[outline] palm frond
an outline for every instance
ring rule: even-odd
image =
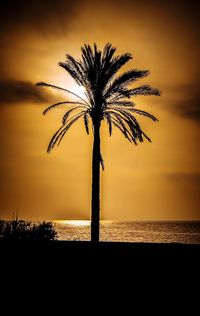
[[[112,83],[108,88],[105,94],[105,98],[106,98],[114,93],[116,93],[120,87],[122,88],[129,84],[149,75],[150,72],[147,70],[140,70],[134,69],[126,72],[114,79]]]
[[[159,120],[153,115],[147,112],[142,110],[134,109],[131,108],[127,110],[143,116],[147,117],[156,122],[157,121]]]
[[[75,93],[67,89],[54,85],[45,83],[46,82],[40,82],[36,84],[36,86],[49,87],[53,89],[60,90],[60,91],[64,91],[71,94],[75,96],[84,102],[85,105],[88,105],[88,103],[82,98]]]
[[[152,86],[146,85],[145,85],[132,89],[129,90],[130,96],[134,96],[141,95],[146,96],[151,95],[160,96],[161,94],[160,90],[155,88],[150,87]]]
[[[108,66],[111,61],[114,54],[116,50],[115,46],[114,48],[110,43],[107,43],[104,48],[103,50],[102,57],[102,69],[106,70]]]
[[[109,108],[118,107],[134,107],[135,105],[132,101],[128,101],[122,100],[120,101],[110,101],[105,104],[108,106],[105,106]]]
[[[130,92],[131,90],[124,87],[118,87],[118,89],[114,92],[110,94],[104,94],[104,98],[106,101],[107,102],[111,102],[111,100],[113,100],[117,101],[121,100],[125,98],[130,98],[131,96],[131,92]]]
[[[109,129],[109,134],[111,137],[112,133],[112,121],[111,117],[108,113],[104,116],[106,117]]]
[[[79,85],[86,86],[86,79],[87,79],[85,75],[85,70],[82,66],[82,65],[78,60],[74,59],[71,55],[67,54],[66,55],[66,62],[59,62],[59,66],[60,66],[66,70],[72,77],[76,82]]]
[[[131,132],[132,137],[132,141],[134,138],[135,142],[137,139],[141,142],[143,142],[143,137],[147,139],[148,141],[152,141],[150,139],[142,130],[139,123],[138,122],[135,117],[126,111],[121,109],[116,109],[115,111],[111,110],[107,110],[115,116],[120,114],[123,116],[119,116],[118,119],[120,117],[120,121],[121,119],[125,121],[125,122],[128,126]]]
[[[80,84],[84,86],[85,84],[85,72],[80,62],[79,61],[74,59],[71,55],[67,54],[66,55],[67,61],[70,62],[71,65],[76,72],[78,80],[80,81]]]
[[[103,172],[105,168],[105,167],[103,158],[101,152],[100,155],[100,162]]]
[[[84,115],[84,112],[79,113],[76,117],[74,115],[74,118],[70,121],[72,122],[69,122],[65,129],[62,133],[62,135],[61,135],[59,140],[58,141],[57,146],[59,146],[64,136],[71,126],[80,118]]]
[[[49,153],[53,148],[55,144],[55,139],[56,141],[57,136],[59,136],[62,131],[63,130],[65,126],[63,124],[56,132],[53,136],[50,141],[47,149],[47,153]]]
[[[136,145],[137,134],[134,129],[131,129],[133,128],[129,126],[130,124],[128,123],[131,123],[127,120],[120,114],[113,111],[110,111],[111,115],[112,115],[112,119],[113,119],[113,115],[121,127],[124,132],[124,134],[129,141],[131,142],[133,141]],[[126,124],[128,125],[129,129],[127,128]]]
[[[113,116],[112,118],[112,123],[118,130],[119,128],[119,130],[125,137],[129,142],[132,142],[132,138],[129,136],[128,136],[130,133],[126,127],[125,131],[121,126],[117,119],[116,120]],[[136,141],[135,144],[137,145]]]
[[[54,134],[49,143],[47,151],[49,153],[53,148],[56,144],[56,142],[58,146],[59,145],[63,137],[68,130],[73,124],[74,123],[82,116],[84,112],[82,112],[73,116],[70,120],[67,125],[62,125],[55,134]]]
[[[81,47],[82,53],[82,59],[81,63],[84,70],[85,76],[85,86],[87,91],[90,95],[95,93],[94,92],[94,91],[97,87],[97,66],[95,63],[95,51],[93,55],[93,53],[91,47],[88,45],[84,45],[84,47]]]
[[[130,53],[126,53],[121,55],[120,55],[113,58],[112,61],[111,66],[110,64],[110,69],[108,69],[108,73],[110,77],[114,77],[112,76],[115,75],[119,69],[123,66],[131,59],[132,59],[132,55]]]
[[[78,85],[82,85],[83,82],[81,77],[80,76],[77,72],[75,68],[74,70],[74,66],[71,65],[70,62],[59,62],[58,65],[66,70],[76,82]]]
[[[101,67],[101,56],[102,52],[101,51],[97,49],[97,46],[94,42],[94,63],[95,67],[96,81],[95,79],[96,83],[99,83],[99,78]]]
[[[152,142],[150,138],[149,138],[147,134],[145,134],[143,130],[141,130],[142,134],[146,140],[149,140],[147,141]]]
[[[64,125],[67,123],[67,120],[69,116],[72,112],[76,110],[84,108],[82,106],[78,106],[76,107],[75,107],[67,111],[64,115],[62,119],[63,126]]]
[[[83,64],[84,64],[86,70],[91,70],[94,66],[94,58],[92,50],[90,46],[88,45],[84,45],[84,47],[81,47],[82,55]]]
[[[43,111],[43,115],[44,115],[50,111],[51,110],[60,105],[68,104],[71,105],[71,104],[76,105],[81,105],[86,108],[88,108],[88,106],[87,106],[83,103],[78,102],[64,101],[65,102],[60,102],[52,105],[47,108]]]
[[[126,64],[131,58],[132,60],[132,55],[128,53],[126,53],[112,58],[111,62],[108,65],[107,69],[105,69],[103,74],[104,76],[104,88],[108,85],[114,76],[119,70],[122,66]]]
[[[87,87],[85,91],[85,95],[88,101],[89,101],[90,107],[93,107],[95,103],[94,98],[94,96],[90,88]]]
[[[113,83],[113,87],[118,86],[122,84],[125,84],[136,81],[149,75],[149,70],[143,70],[133,69],[125,72],[121,75],[116,78]]]
[[[86,129],[86,133],[89,134],[89,120],[87,112],[86,112],[83,117],[84,121],[85,129]]]
[[[137,137],[140,142],[144,141],[143,140],[142,134],[143,134],[139,124],[135,117],[128,112],[122,109],[118,109],[114,111],[118,112],[117,113],[121,114],[124,120],[128,125],[132,133],[134,138],[137,139]]]
[[[135,117],[126,111],[122,110],[124,115],[127,115],[128,114],[127,118],[129,118],[129,120],[130,128],[134,129],[135,132],[137,132],[139,141],[142,142],[143,142],[143,137],[149,141],[150,143],[151,141],[151,140],[144,132],[141,128],[140,124],[139,123]],[[148,113],[146,111],[146,117],[147,115],[148,114],[150,115],[147,117],[155,121],[155,119],[157,120],[154,116]]]
[[[113,94],[106,99],[106,103],[108,103],[121,102],[121,101],[123,102],[125,98],[130,98],[129,94],[127,94],[127,89],[126,92],[126,97],[122,91],[122,93],[118,91],[118,92]]]

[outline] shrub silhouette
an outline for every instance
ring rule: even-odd
[[[54,240],[57,238],[57,234],[54,228],[54,224],[51,222],[46,222],[44,221],[40,223],[33,223],[28,221],[15,219],[17,220],[8,221],[2,220],[0,222],[0,240]]]

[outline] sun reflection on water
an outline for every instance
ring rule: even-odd
[[[88,220],[57,220],[56,223],[64,225],[66,225],[74,227],[81,227],[90,226],[90,221]]]

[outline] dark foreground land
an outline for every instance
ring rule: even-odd
[[[134,293],[143,297],[147,292],[147,296],[152,295],[157,298],[158,295],[165,297],[168,305],[172,291],[176,302],[177,302],[177,295],[183,292],[188,295],[193,292],[196,292],[194,284],[198,285],[200,280],[200,245],[166,244],[101,242],[97,245],[93,245],[89,242],[66,241],[26,242],[10,242],[0,241],[0,257],[1,287],[6,295],[13,293],[14,297],[19,294],[22,297],[27,296],[30,298],[41,297],[43,302],[45,296],[47,300],[46,306],[50,306],[55,300],[55,296],[59,297],[63,294],[63,302],[67,301],[69,305],[69,293],[71,298],[82,298],[85,294],[88,301],[92,295],[96,296],[96,291],[100,292],[98,298],[109,298],[109,302],[114,292],[114,306],[120,302],[123,294],[130,297],[131,309],[133,306],[133,299],[135,304],[137,300]],[[115,298],[120,294],[119,301]],[[119,315],[130,315],[125,313]],[[164,296],[163,291],[167,292]],[[77,300],[76,307],[79,304]],[[58,313],[55,315],[63,315]]]
[[[121,263],[124,265],[129,266],[144,263],[152,264],[156,261],[156,264],[168,262],[169,265],[174,265],[180,263],[182,265],[191,264],[200,267],[200,245],[173,244],[139,243],[100,242],[99,244],[94,245],[89,242],[67,241],[27,241],[0,241],[0,252],[1,260],[0,264],[6,265],[12,263],[22,265],[36,264],[34,266],[40,266],[44,265],[51,266],[55,265],[66,266],[83,265],[88,263],[92,265],[100,263],[105,266],[110,264],[115,266]]]

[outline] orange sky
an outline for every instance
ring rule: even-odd
[[[199,197],[200,173],[199,153],[200,119],[199,64],[199,19],[197,15],[198,9],[193,0],[185,4],[180,1],[122,1],[72,1],[58,1],[37,0],[28,2],[18,1],[3,4],[0,16],[0,75],[0,130],[0,218],[9,217],[18,209],[20,217],[54,219],[90,219],[91,162],[92,136],[87,136],[82,122],[76,124],[65,137],[60,147],[48,155],[46,151],[48,142],[54,131],[60,126],[63,108],[51,112],[46,117],[42,116],[43,109],[54,102],[62,100],[63,96],[34,86],[37,81],[44,81],[61,85],[76,91],[76,87],[65,71],[57,65],[59,61],[64,61],[66,52],[76,57],[80,57],[80,46],[86,43],[96,42],[101,48],[108,41],[118,48],[118,53],[131,52],[135,58],[123,69],[134,68],[149,69],[151,74],[139,83],[148,83],[162,91],[162,97],[137,97],[136,102],[138,108],[147,110],[159,118],[159,123],[141,120],[144,129],[154,142],[152,144],[144,143],[136,147],[130,144],[116,131],[109,137],[106,125],[102,125],[102,151],[106,168],[102,175],[102,219],[135,220],[200,220]]]

